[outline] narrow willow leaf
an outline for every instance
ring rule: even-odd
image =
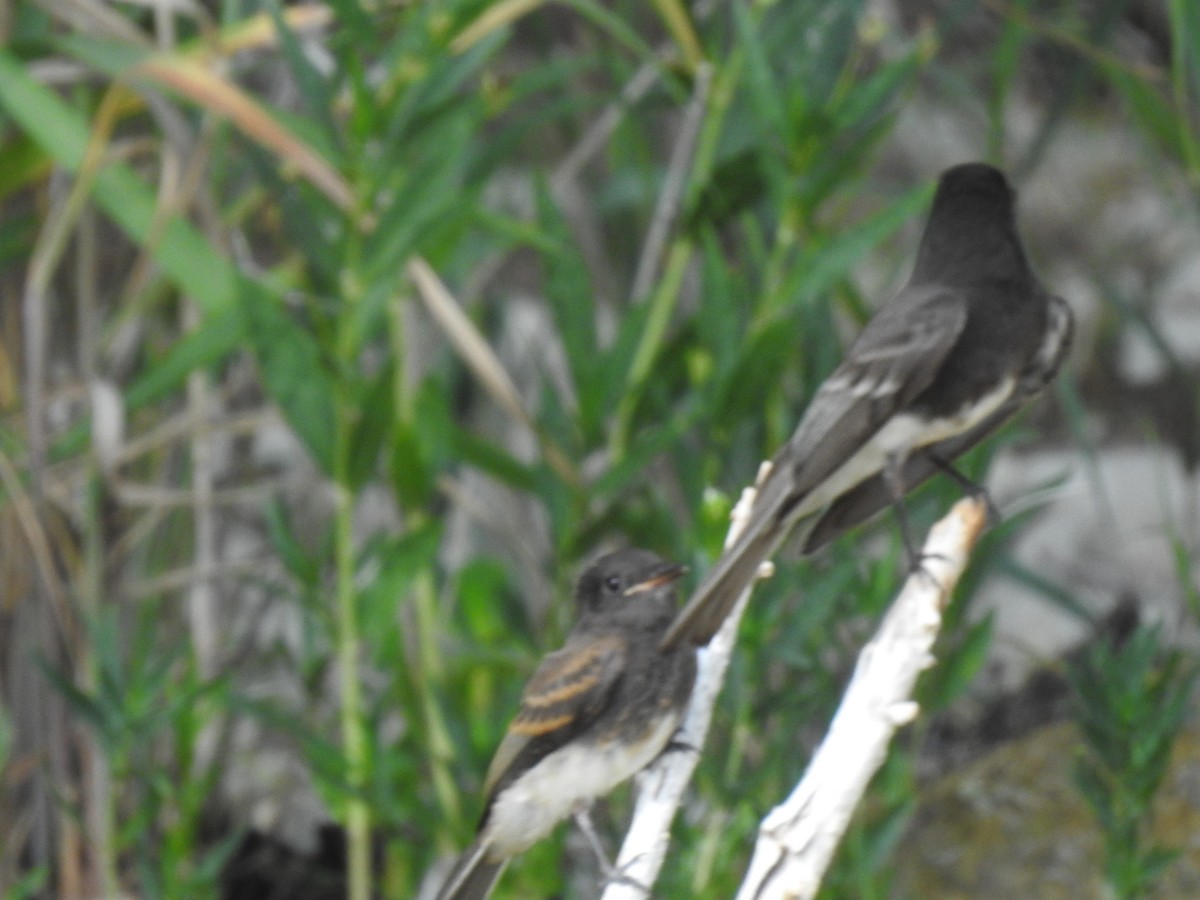
[[[333,473],[336,405],[333,385],[314,336],[290,318],[280,304],[270,299],[247,297],[240,307],[244,330],[255,352],[265,386],[291,426],[306,446],[321,469],[327,474]]]

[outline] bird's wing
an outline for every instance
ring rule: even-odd
[[[490,765],[485,787],[489,797],[520,756],[536,740],[542,757],[560,746],[588,720],[604,707],[624,667],[627,643],[619,634],[570,638],[563,648],[546,656],[533,674],[523,693],[519,712],[511,724]],[[528,769],[537,760],[524,758],[521,769]]]
[[[963,329],[967,316],[966,301],[959,292],[941,286],[908,286],[892,298],[865,327],[843,361],[818,390],[791,439],[776,453],[741,537],[722,556],[669,627],[660,645],[665,649],[686,642],[702,646],[715,634],[742,592],[753,582],[761,562],[771,555],[787,535],[794,516],[818,511],[804,509],[803,502],[889,419],[928,386]]]
[[[782,482],[780,493],[794,505],[809,495],[894,415],[928,387],[964,328],[967,318],[967,302],[959,292],[942,286],[909,286],[903,289],[868,323],[841,363],[818,389],[791,439],[776,456],[772,474]],[[770,478],[761,495],[771,498]],[[786,517],[790,509],[780,509],[777,514]]]
[[[906,461],[901,474],[905,492],[909,492],[995,431],[1053,379],[1069,351],[1072,339],[1073,321],[1069,306],[1059,297],[1047,296],[1047,322],[1043,341],[1019,377],[1014,391],[997,410],[970,430],[924,448],[910,456]],[[805,535],[802,553],[812,553],[893,503],[893,493],[880,474],[864,481],[835,500]]]

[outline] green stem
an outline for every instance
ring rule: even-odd
[[[622,456],[628,445],[632,417],[637,400],[639,387],[648,373],[661,344],[670,316],[676,305],[683,275],[694,248],[690,240],[680,237],[672,244],[656,291],[651,301],[652,308],[627,379],[628,388],[617,409],[609,444],[610,457],[615,461]],[[733,100],[743,61],[742,51],[739,45],[723,64],[716,66],[707,102],[707,107],[692,159],[690,180],[694,184],[704,183],[713,170],[725,117]]]
[[[680,0],[654,0],[654,4],[664,24],[674,39],[679,48],[689,73],[694,73],[697,67],[703,60],[703,51],[690,16]]]
[[[414,600],[418,637],[418,656],[413,672],[421,698],[432,783],[440,805],[447,821],[458,821],[462,816],[460,798],[451,770],[451,762],[456,754],[436,696],[437,687],[444,681],[444,672],[438,646],[440,627],[433,573],[427,569],[416,578],[414,586]]]
[[[653,362],[659,351],[678,299],[684,273],[692,254],[693,246],[689,239],[679,238],[672,245],[659,286],[652,299],[650,311],[627,377],[627,388],[618,406],[615,424],[610,442],[610,453],[614,461],[621,458],[628,444],[633,413],[641,393],[639,389],[650,373]]]
[[[371,900],[372,880],[370,845],[370,810],[366,795],[369,767],[368,744],[362,704],[359,664],[362,653],[355,582],[356,554],[353,539],[353,515],[355,500],[351,469],[352,445],[357,410],[352,381],[359,354],[359,311],[362,289],[357,277],[362,251],[360,235],[348,242],[341,286],[343,302],[337,325],[337,354],[340,364],[336,385],[336,412],[333,474],[335,493],[334,547],[337,630],[337,653],[340,675],[340,719],[348,792],[345,819],[347,846],[347,900]]]
[[[445,673],[439,646],[442,624],[437,606],[436,586],[432,571],[427,569],[419,574],[414,581],[412,598],[415,621],[415,648],[408,662],[408,673],[420,703],[431,779],[444,819],[451,822],[458,821],[462,815],[461,799],[450,768],[456,752],[437,700],[438,689],[444,683]],[[406,377],[403,362],[407,359],[406,334],[404,319],[404,298],[397,295],[389,305],[390,338],[393,358],[397,360],[393,384],[396,423],[411,428],[415,415],[413,386]],[[405,509],[406,530],[417,531],[424,527],[427,517],[425,509]]]
[[[337,618],[337,653],[340,675],[340,707],[343,750],[346,762],[346,779],[349,791],[345,823],[347,838],[347,897],[351,900],[371,900],[370,846],[370,816],[365,794],[368,759],[359,676],[360,642],[355,583],[355,556],[352,531],[354,499],[349,477],[350,438],[352,433],[349,403],[343,392],[339,400],[335,455],[335,603]]]
[[[714,65],[713,78],[708,97],[707,109],[693,156],[691,178],[692,184],[705,184],[713,173],[727,114],[735,96],[744,60],[744,51],[740,44],[734,47],[725,61]]]

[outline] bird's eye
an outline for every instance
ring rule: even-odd
[[[613,592],[618,592],[621,588],[621,582],[619,578],[615,576],[611,576],[606,579],[605,584],[607,589]]]

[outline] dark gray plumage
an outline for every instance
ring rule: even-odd
[[[1073,320],[1066,302],[1043,289],[1030,267],[1015,227],[1015,195],[1001,171],[980,162],[956,166],[942,173],[910,280],[868,322],[838,367],[818,389],[792,437],[775,455],[740,540],[723,554],[665,635],[663,646],[707,643],[752,580],[762,561],[771,556],[799,520],[811,520],[801,546],[809,553],[887,506],[989,434],[1051,380],[1069,349]]]

